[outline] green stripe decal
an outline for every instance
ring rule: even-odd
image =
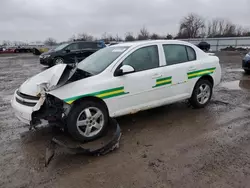
[[[82,97],[93,96],[103,99],[111,98],[114,97],[127,94],[124,90],[124,87],[117,87],[119,88],[107,89],[109,90],[104,90],[97,92],[86,94],[78,96],[65,99],[64,100],[66,103],[71,104],[76,100],[82,98]]]
[[[156,84],[157,85],[153,86],[153,88],[162,86],[172,84],[172,77],[164,77],[166,78],[161,78],[156,80]]]
[[[165,77],[167,78],[162,78],[155,80],[158,82],[166,80],[172,79],[172,77]]]
[[[213,74],[216,68],[214,67],[215,68],[211,68],[200,70],[187,73],[188,77],[188,79],[190,79],[203,76],[206,75]]]

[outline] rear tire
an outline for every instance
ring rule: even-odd
[[[73,138],[82,142],[94,140],[99,137],[103,135],[106,128],[108,124],[109,117],[108,112],[105,106],[100,103],[93,101],[83,101],[79,103],[72,107],[71,111],[68,116],[67,121],[67,127],[69,132]]]
[[[191,97],[189,100],[190,104],[195,108],[204,108],[210,101],[212,96],[213,88],[212,83],[209,81],[205,79],[202,79],[198,81],[195,86]]]
[[[56,57],[58,58],[55,58],[53,62],[55,64],[53,65],[64,64],[64,59],[60,57]]]

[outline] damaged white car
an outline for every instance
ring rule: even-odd
[[[181,100],[188,99],[193,106],[199,108],[206,106],[210,100],[212,95],[213,87],[219,84],[221,77],[221,70],[218,57],[209,55],[204,52],[194,45],[186,42],[174,40],[159,40],[155,41],[144,41],[129,43],[124,43],[104,48],[91,55],[77,65],[73,66],[63,64],[57,65],[34,76],[26,81],[16,90],[12,101],[12,105],[18,118],[23,122],[34,126],[38,124],[43,120],[62,123],[73,137],[81,141],[92,140],[100,136],[108,125],[109,117],[116,117],[176,102]]]

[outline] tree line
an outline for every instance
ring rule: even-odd
[[[117,35],[115,37],[109,34],[105,33],[99,39],[101,39],[108,43],[108,42],[113,41],[129,41],[155,39],[176,39],[199,38],[205,38],[203,37],[209,38],[232,37],[243,37],[250,36],[250,28],[243,28],[243,27],[233,23],[229,20],[221,18],[217,18],[209,20],[204,19],[203,17],[197,14],[191,13],[180,20],[179,27],[178,33],[174,36],[170,34],[162,35],[155,33],[150,33],[146,27],[141,28],[137,35],[134,35],[133,32],[126,32],[126,33],[123,39]],[[77,40],[90,41],[98,39],[92,36],[86,33],[81,33],[76,37],[75,35],[69,39],[70,41]]]

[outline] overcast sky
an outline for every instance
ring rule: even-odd
[[[74,34],[85,32],[96,36],[100,36],[105,32],[115,35],[118,34],[123,37],[126,31],[130,31],[136,34],[140,28],[144,26],[151,32],[156,32],[160,34],[165,34],[170,33],[174,34],[177,32],[179,23],[181,18],[191,12],[197,13],[208,19],[217,17],[230,19],[233,22],[241,25],[250,28],[249,13],[249,8],[250,4],[249,0],[0,0],[0,41],[5,40],[31,41],[38,40],[44,40],[48,37],[52,37],[59,41],[66,40]]]

